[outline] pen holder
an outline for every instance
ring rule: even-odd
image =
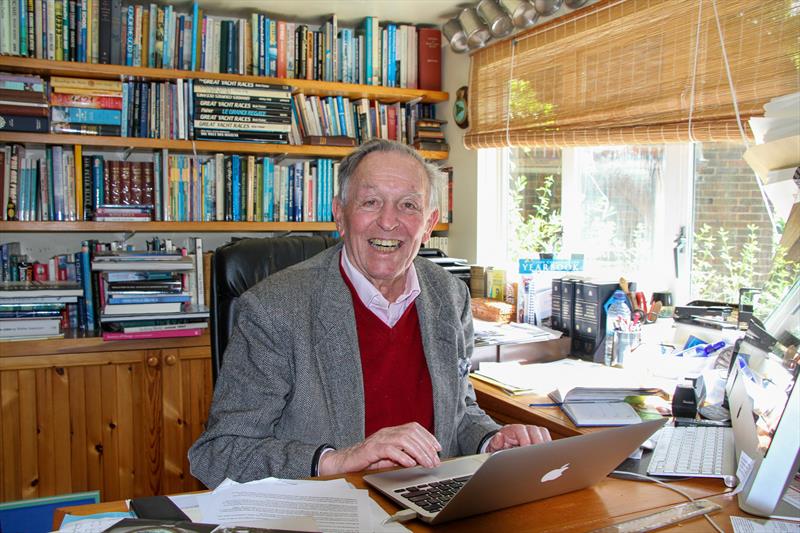
[[[614,331],[612,342],[612,366],[623,366],[624,362],[632,350],[638,346],[640,342],[640,334],[638,331],[632,332]]]

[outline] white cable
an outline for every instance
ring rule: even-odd
[[[611,473],[622,476],[630,476],[639,478],[656,483],[668,489],[678,493],[685,497],[685,498],[691,502],[696,501],[689,494],[678,488],[670,485],[656,478],[635,472],[623,471],[616,470]],[[703,515],[714,529],[720,533],[725,533],[706,513]]]
[[[712,6],[714,10],[715,18],[720,44],[722,55],[725,67],[730,90],[738,128],[745,147],[749,147],[749,142],[744,132],[741,120],[735,89],[733,83],[729,62],[727,56],[724,39],[718,13],[716,4],[716,0],[712,0]]]
[[[716,24],[724,63],[731,94],[738,128],[745,148],[749,148],[749,142],[743,128],[735,90],[725,47],[725,43],[717,10],[716,0],[712,0],[712,6],[714,10]],[[777,226],[772,209],[762,182],[757,176],[754,176],[762,198],[768,218],[769,218],[773,233],[777,231]]]
[[[690,142],[695,143],[696,140],[693,134],[692,124],[695,100],[696,78],[699,50],[699,45],[701,29],[702,13],[702,7],[703,3],[702,0],[698,4],[698,13],[693,63],[691,83],[690,94],[690,102],[688,120],[688,130]]]
[[[394,522],[403,522],[411,520],[417,517],[418,513],[411,509],[404,509],[399,511],[398,511],[384,520],[383,524],[388,524]]]

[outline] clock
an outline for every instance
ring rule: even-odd
[[[463,129],[467,128],[469,124],[468,115],[468,90],[467,86],[463,86],[457,90],[455,100],[453,106],[453,117],[456,124]]]

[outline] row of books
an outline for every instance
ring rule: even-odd
[[[247,155],[204,154],[200,156],[176,155],[164,150],[153,153],[150,161],[120,161],[86,153],[81,145],[32,148],[14,144],[0,147],[0,187],[6,220],[37,221],[77,221],[90,220],[108,222],[162,220],[171,221],[252,221],[269,222],[332,221],[331,201],[336,193],[339,162],[325,158],[297,160]]]
[[[290,160],[266,157],[216,154],[212,157],[203,159],[179,155],[168,155],[165,172],[169,179],[161,208],[165,220],[182,221],[219,221],[309,222],[332,221],[332,198],[337,193],[338,161],[324,158],[313,160]]]
[[[0,2],[0,54],[17,55],[44,59],[246,74],[437,90],[441,90],[441,34],[437,28],[387,22],[381,24],[377,17],[366,17],[357,28],[339,28],[337,17],[333,15],[321,25],[288,22],[258,12],[242,18],[205,15],[195,0],[190,11],[178,12],[172,5],[142,4],[123,5],[121,0],[37,0],[21,1]]]
[[[0,147],[0,187],[6,220],[37,221],[67,221],[134,222],[155,220],[174,221],[212,221],[311,222],[332,221],[332,199],[337,194],[339,162],[328,158],[301,159],[218,153],[195,156],[172,154],[167,150],[155,151],[152,155],[136,154],[151,161],[121,161],[101,155],[87,153],[81,145],[63,147],[58,145],[35,148],[14,144]],[[439,195],[440,222],[452,222],[452,168],[447,166]]]
[[[341,144],[351,146],[375,137],[396,140],[428,150],[444,150],[448,149],[441,127],[442,121],[435,121],[435,105],[423,103],[383,103],[364,98],[355,100],[340,96],[321,97],[292,94],[291,86],[226,80],[124,81],[82,79],[53,76],[50,80],[51,128],[54,133],[62,133],[180,139],[224,140],[298,144],[315,143],[335,144],[333,137],[355,139]],[[47,113],[46,107],[29,106],[32,97],[21,91],[18,100],[0,101],[0,116]],[[45,129],[47,122],[36,122],[31,115],[28,125],[33,130]],[[40,84],[46,91],[46,83]]]
[[[289,141],[293,144],[312,144],[315,137],[336,137],[341,136],[354,139],[353,145],[362,143],[370,139],[377,138],[395,140],[411,146],[420,135],[420,128],[424,128],[433,123],[438,127],[443,123],[435,118],[435,105],[425,103],[395,103],[389,104],[364,98],[355,100],[340,96],[321,97],[295,94],[292,103],[292,136]]]
[[[18,144],[0,146],[0,183],[6,220],[34,221],[73,221],[80,220],[113,221],[124,213],[139,212],[151,220],[155,198],[154,162],[143,162],[106,160],[104,156],[83,154],[82,146],[64,147],[57,145],[34,149],[30,149]]]
[[[19,243],[0,244],[0,260],[10,254],[8,266],[2,270],[4,279],[0,283],[0,339],[60,336],[67,330],[101,333],[108,340],[121,339],[200,335],[207,326],[208,311],[205,304],[202,240],[194,239],[194,254],[190,255],[185,247],[143,251],[123,250],[108,250],[108,245],[94,241],[84,241],[79,252],[56,256],[45,262],[32,261],[24,254],[19,253]]]

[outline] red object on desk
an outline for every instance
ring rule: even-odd
[[[635,298],[638,306],[646,315],[647,313],[647,306],[646,299],[644,293],[640,291],[635,293]]]

